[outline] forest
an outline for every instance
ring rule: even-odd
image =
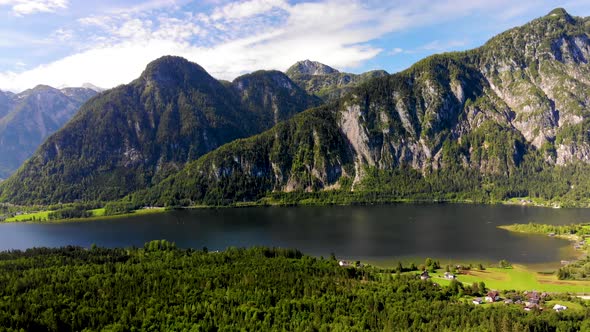
[[[590,329],[590,312],[586,306],[583,311],[555,312],[551,310],[526,312],[519,307],[502,305],[483,308],[464,301],[461,295],[464,287],[455,281],[448,286],[439,286],[432,282],[419,280],[417,273],[384,271],[371,267],[340,267],[335,257],[318,258],[305,255],[297,250],[259,247],[246,249],[229,248],[221,252],[178,248],[172,243],[160,240],[147,243],[143,248],[116,249],[68,247],[51,249],[40,248],[0,253],[0,325],[7,331],[62,331],[85,330],[126,331],[235,331],[239,330],[324,331],[406,330],[425,331],[577,331]]]

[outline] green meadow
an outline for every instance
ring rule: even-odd
[[[590,293],[590,283],[586,281],[558,280],[556,274],[543,274],[532,270],[522,265],[515,265],[511,268],[488,268],[484,270],[475,270],[463,271],[464,274],[457,274],[457,280],[465,284],[470,285],[474,283],[483,281],[488,288],[499,290],[532,290],[556,293]],[[432,280],[442,285],[448,285],[450,281],[443,278],[444,270],[440,269],[436,274],[432,275]]]

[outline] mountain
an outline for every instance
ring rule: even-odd
[[[98,93],[104,91],[104,90],[90,88],[80,87],[70,87],[66,88],[63,88],[59,90],[68,97],[81,105],[87,101]]]
[[[348,73],[342,73],[335,69],[324,64],[315,61],[306,60],[298,62],[289,68],[286,73],[292,80],[305,89],[308,93],[316,95],[328,101],[336,100],[351,90],[355,86],[372,78],[379,77],[383,77],[388,75],[387,71],[379,70],[371,71],[360,75]]]
[[[308,94],[281,72],[258,72],[240,77],[230,83],[222,83],[210,76],[203,68],[180,57],[165,56],[149,64],[139,78],[130,83],[104,92],[83,105],[77,115],[61,130],[49,138],[23,167],[12,177],[3,183],[0,189],[2,199],[17,202],[69,202],[79,200],[112,200],[135,190],[144,188],[178,170],[191,161],[227,142],[257,134],[309,107],[317,105],[322,101]]]
[[[89,89],[92,90],[99,92],[102,92],[106,90],[102,88],[95,85],[91,83],[84,83],[80,86],[83,88]]]
[[[15,99],[14,94],[13,94],[9,92],[0,91],[0,118],[1,118],[8,114],[12,108],[14,104]]]
[[[301,111],[322,104],[321,99],[311,96],[298,86],[282,72],[276,71],[258,71],[256,72],[239,77],[234,80],[230,87],[240,98],[242,104],[248,112],[256,116],[256,123],[261,127],[256,131],[261,133],[264,129],[268,129],[280,122],[289,119]]]
[[[490,201],[526,196],[587,202],[590,191],[590,96],[590,18],[571,17],[564,9],[557,9],[545,16],[496,36],[478,49],[432,56],[419,62],[407,70],[390,76],[375,78],[352,89],[350,93],[336,102],[304,112],[260,135],[227,144],[189,164],[180,172],[147,191],[136,194],[133,199],[140,204],[192,204],[205,202],[215,204],[258,199],[272,193],[299,192],[347,193],[373,202],[383,198],[434,198]],[[333,72],[325,67],[315,64],[294,68],[304,75]]]
[[[95,95],[97,91],[81,88],[58,90],[48,86],[40,85],[32,89],[30,89],[18,94],[0,92],[0,179],[8,177],[28,158],[32,155],[37,148],[45,139],[64,125],[77,111],[81,104]]]

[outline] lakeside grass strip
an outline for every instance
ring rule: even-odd
[[[123,218],[133,216],[153,214],[166,212],[166,208],[156,208],[135,210],[135,211],[129,213],[113,215],[106,215],[104,207],[98,209],[88,210],[91,212],[92,216],[85,218],[58,219],[50,220],[48,218],[49,213],[54,211],[43,211],[21,215],[9,218],[4,221],[8,223],[15,222],[44,223],[58,223],[73,222],[92,221]]]

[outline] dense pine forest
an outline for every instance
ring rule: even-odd
[[[222,252],[210,252],[206,250],[178,249],[171,243],[161,240],[147,243],[144,248],[116,249],[67,247],[56,249],[41,248],[0,253],[0,324],[6,331],[72,331],[85,330],[128,331],[223,331],[246,330],[326,331],[403,330],[430,331],[574,331],[590,329],[590,311],[566,312],[524,312],[521,307],[501,305],[483,308],[461,301],[462,287],[456,282],[442,288],[429,281],[421,281],[415,273],[394,273],[369,267],[340,267],[335,258],[317,258],[304,255],[296,250],[260,248],[242,249],[230,248]]]

